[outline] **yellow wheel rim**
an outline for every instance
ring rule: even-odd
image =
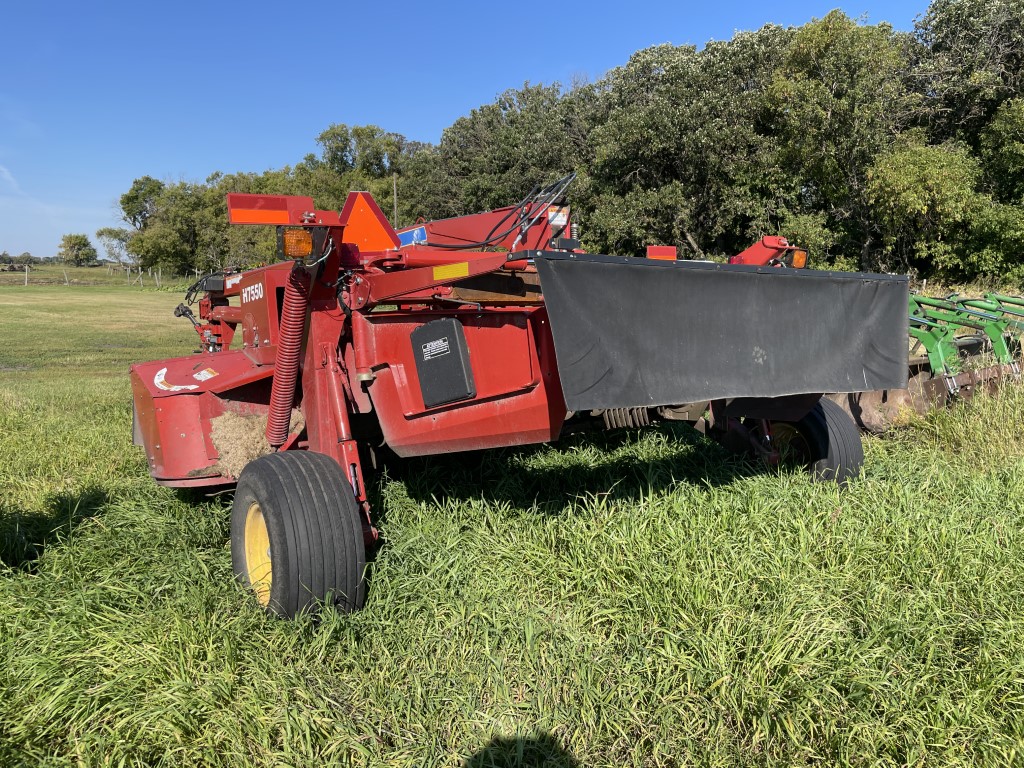
[[[265,519],[259,503],[254,502],[249,506],[246,517],[244,533],[246,565],[249,582],[260,604],[266,607],[269,603],[272,583],[272,562],[270,542]]]
[[[783,461],[792,461],[807,464],[811,462],[811,450],[807,440],[792,424],[775,422],[772,425],[772,436],[775,447],[780,453]]]

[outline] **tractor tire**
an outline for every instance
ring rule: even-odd
[[[365,552],[361,518],[354,496],[342,469],[327,455],[306,451],[274,453],[252,461],[240,472],[230,518],[232,561],[235,577],[255,594],[258,601],[268,612],[287,618],[318,611],[321,605],[330,605],[345,613],[360,609],[365,601]]]
[[[776,421],[772,423],[773,439],[780,450],[805,465],[816,479],[834,481],[842,487],[860,474],[864,458],[860,431],[850,415],[838,403],[823,397],[808,414],[797,422],[782,422]]]

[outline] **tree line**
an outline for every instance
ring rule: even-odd
[[[766,26],[705,47],[662,45],[642,50],[595,83],[524,85],[454,121],[436,145],[415,142],[376,126],[332,125],[317,138],[319,151],[288,167],[259,173],[212,174],[203,182],[168,182],[141,176],[119,200],[125,226],[100,230],[96,235],[112,259],[184,272],[273,261],[275,240],[266,228],[228,227],[224,194],[237,192],[310,195],[321,208],[339,208],[350,189],[368,190],[398,226],[511,204],[537,185],[574,170],[579,176],[570,194],[583,245],[594,253],[641,254],[646,244],[676,245],[684,255],[734,254],[765,234],[780,234],[809,248],[818,266],[900,272],[958,280],[1024,280],[1024,0],[933,0],[910,33],[860,22],[837,11],[798,27]]]
[[[0,252],[0,265],[6,266],[19,265],[30,265],[38,263],[41,261],[38,257],[33,256],[30,252],[26,251],[16,256],[12,256],[8,251],[4,250]]]

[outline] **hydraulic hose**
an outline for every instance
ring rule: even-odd
[[[309,300],[307,295],[306,272],[297,266],[290,274],[285,287],[267,426],[265,435],[270,445],[275,451],[284,443],[289,435],[291,412],[294,401],[302,339]]]

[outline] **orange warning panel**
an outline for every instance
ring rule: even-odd
[[[400,241],[395,231],[369,193],[363,192],[350,192],[340,216],[340,224],[344,227],[343,242],[355,245],[362,251],[374,251],[395,250],[400,247]]]

